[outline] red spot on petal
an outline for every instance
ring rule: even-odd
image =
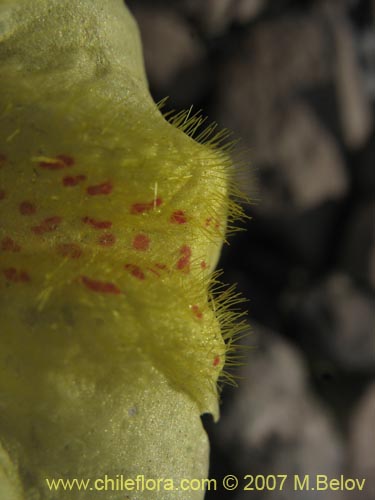
[[[219,355],[215,356],[215,357],[213,361],[213,366],[215,367],[219,365],[220,361],[220,356]]]
[[[22,270],[17,270],[16,268],[12,267],[11,268],[3,269],[3,273],[7,281],[18,282],[28,282],[30,281],[30,277],[28,273],[26,271]]]
[[[100,236],[98,240],[98,243],[103,246],[113,246],[116,240],[116,236],[110,233],[105,233]]]
[[[134,214],[140,214],[148,212],[161,205],[162,203],[162,199],[158,197],[154,200],[150,202],[142,203],[136,203],[132,205],[131,209],[131,213]]]
[[[108,229],[112,227],[112,222],[110,221],[100,221],[95,219],[91,217],[86,216],[82,218],[82,221],[86,224],[91,225],[93,228],[98,229]]]
[[[211,224],[212,218],[210,217],[206,219],[205,222],[205,226],[207,227]]]
[[[33,215],[35,212],[36,214],[36,208],[34,204],[28,201],[23,201],[25,202],[20,203],[19,208],[20,213],[23,215]]]
[[[0,200],[3,200],[6,196],[6,192],[4,190],[0,189]]]
[[[20,252],[21,248],[13,239],[9,237],[5,237],[1,242],[1,248],[3,251],[16,252]]]
[[[75,162],[73,157],[63,154],[61,154],[57,156],[58,159],[62,161],[65,165],[66,166],[70,166],[74,165]]]
[[[0,168],[4,166],[7,160],[7,158],[5,154],[0,153]]]
[[[205,261],[201,261],[201,264],[200,265],[202,269],[206,269],[207,267],[207,263]]]
[[[187,223],[187,219],[184,211],[180,210],[178,210],[173,212],[170,218],[170,222],[172,223],[179,224],[183,224]]]
[[[154,268],[147,268],[147,270],[148,270],[154,274],[158,277],[162,276],[161,275],[160,272],[159,272]]]
[[[18,273],[16,269],[12,267],[12,268],[3,269],[3,273],[5,277],[8,281],[16,281],[17,279]]]
[[[148,250],[150,243],[150,238],[147,236],[143,234],[137,234],[134,238],[132,244],[133,248],[140,251],[144,251]]]
[[[161,272],[166,270],[167,268],[168,267],[164,264],[159,263],[155,263],[153,267],[147,269],[149,270],[153,273],[158,277],[160,277],[161,276]]]
[[[55,216],[44,219],[38,226],[35,226],[31,228],[32,230],[35,234],[40,235],[46,233],[55,231],[61,222],[62,218],[58,216]]]
[[[74,243],[63,243],[65,244],[60,244],[57,246],[57,250],[60,255],[64,257],[67,257],[72,259],[76,259],[80,258],[83,252],[79,245],[78,245]]]
[[[105,182],[100,184],[87,187],[87,192],[88,194],[93,196],[98,195],[107,195],[111,193],[113,189],[113,185],[109,182]]]
[[[201,319],[203,318],[203,314],[200,309],[198,305],[193,305],[192,308],[192,310],[197,319]]]
[[[127,264],[124,266],[126,270],[127,270],[135,277],[140,280],[144,280],[145,278],[145,276],[141,268],[135,265],[131,264]]]
[[[20,271],[19,274],[19,281],[22,282],[28,282],[30,281],[30,277],[28,273],[25,271]]]
[[[177,263],[176,268],[183,271],[187,272],[191,269],[190,268],[191,248],[187,245],[185,245],[180,248],[180,256],[181,256]]]
[[[114,284],[110,282],[105,282],[91,279],[85,276],[81,276],[82,281],[85,286],[89,289],[96,292],[110,294],[120,294],[121,290]]]
[[[62,182],[65,187],[68,187],[75,186],[84,181],[85,179],[86,181],[86,176],[84,175],[79,175],[75,176],[67,176],[62,179]]]
[[[50,161],[43,161],[39,163],[40,167],[50,170],[58,170],[70,167],[75,163],[74,159],[70,156],[64,154],[60,154]]]

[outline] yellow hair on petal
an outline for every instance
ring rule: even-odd
[[[225,368],[237,364],[237,342],[246,327],[240,305],[243,300],[233,288],[222,285],[215,270],[226,235],[237,230],[238,220],[246,218],[240,203],[244,198],[235,186],[235,167],[229,155],[235,144],[227,130],[217,131],[217,124],[205,125],[206,119],[191,110],[162,114],[163,103],[153,103],[146,82],[137,28],[121,0],[17,0],[0,5],[0,63],[0,306],[1,324],[0,349],[0,447],[17,470],[26,498],[50,499],[44,479],[60,471],[64,477],[123,473],[130,477],[143,473],[149,477],[194,478],[207,475],[208,445],[199,416],[206,411],[219,418],[219,382],[235,380]],[[176,491],[152,495],[152,500],[175,498]],[[187,500],[200,500],[204,492],[188,492]],[[117,500],[118,495],[108,493],[107,500]],[[0,460],[0,493],[3,467]],[[74,498],[86,498],[83,491]]]

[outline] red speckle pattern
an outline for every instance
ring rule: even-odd
[[[23,201],[25,202],[20,203],[19,208],[20,213],[23,215],[32,215],[36,213],[36,208],[34,204],[28,201]]]
[[[200,309],[198,305],[193,305],[192,307],[192,311],[197,319],[201,319],[203,318],[203,314]]]
[[[162,276],[161,275],[160,272],[159,272],[154,268],[147,268],[148,270],[158,277]]]
[[[74,160],[75,159],[70,156],[64,154],[60,154],[54,158],[54,161],[43,161],[39,163],[39,166],[45,169],[52,170],[60,170],[69,167],[73,166],[75,162]]]
[[[136,203],[132,205],[131,210],[131,214],[140,214],[148,212],[161,205],[163,200],[159,197],[154,200],[150,202],[142,203]]]
[[[190,246],[186,245],[185,245],[180,248],[180,256],[181,256],[177,263],[176,267],[177,269],[185,272],[189,272],[190,268],[190,262],[191,254],[192,254]]]
[[[216,355],[213,361],[213,365],[214,367],[218,366],[220,362],[220,358],[219,355]]]
[[[103,234],[99,237],[98,242],[101,246],[105,246],[107,247],[115,245],[116,239],[115,235],[114,235],[110,233],[106,233],[104,234]]]
[[[84,196],[82,200],[85,213],[94,215],[79,216],[78,221],[73,215],[72,239],[62,243],[60,238],[64,238],[64,232],[60,231],[49,240],[42,238],[40,244],[49,248],[54,247],[55,259],[59,257],[76,261],[86,254],[94,255],[99,250],[88,249],[88,242],[92,241],[89,234],[90,228],[101,231],[90,235],[95,239],[94,243],[103,247],[113,247],[117,240],[116,231],[112,229],[113,222],[104,218],[110,217],[110,204],[107,212],[96,211],[99,207],[97,201]],[[181,239],[177,246],[172,240],[170,245],[166,237],[164,259],[168,265],[153,260],[158,255],[138,255],[139,261],[134,253],[130,252],[133,256],[133,261],[141,264],[128,263],[123,264],[125,272],[123,277],[130,284],[136,285],[132,278],[141,281],[159,278],[165,277],[178,272],[187,273],[191,270],[192,248]],[[70,188],[84,183],[81,188],[90,196],[110,195],[114,189],[114,183],[108,180],[97,184],[98,179],[90,179],[86,182],[90,174],[65,175],[65,172],[56,175],[53,171],[69,168],[75,164],[74,157],[61,154],[53,158],[40,162],[38,166],[51,172],[42,175],[55,178],[58,196],[50,197],[56,202],[70,204],[72,200],[70,193],[75,194],[76,190],[66,190],[62,187]],[[51,234],[59,228],[64,218],[56,214],[43,218],[41,205],[35,200],[22,200],[15,208],[23,216],[31,216],[39,212],[39,216],[28,225],[35,235]],[[127,228],[122,228],[125,234],[131,234],[130,241],[118,241],[116,250],[126,252],[130,243],[132,249],[138,252],[147,252],[154,243],[153,234],[148,228],[149,219],[145,217],[142,221],[129,217],[132,221]],[[123,294],[118,285],[110,281],[95,279],[81,274],[89,263],[80,261],[75,264],[81,269],[76,275],[75,281],[81,288],[98,294],[117,295]],[[148,214],[164,203],[160,196],[148,201],[140,201],[127,206],[132,215]],[[186,225],[190,219],[184,210],[171,208],[158,222],[170,228],[169,224]],[[8,282],[25,283],[32,281],[27,271],[13,267],[2,268],[2,274]],[[0,241],[0,250],[4,252],[22,252],[21,246],[8,235]],[[203,319],[204,314],[198,304],[193,304],[187,311],[192,321]],[[206,226],[213,226],[217,220],[210,217],[205,220]],[[0,188],[0,200],[9,194]],[[112,251],[103,249],[100,254],[103,258]],[[220,357],[216,356],[213,361],[214,367],[220,363]],[[207,265],[205,261],[200,261],[200,269],[206,269]],[[0,167],[5,161],[6,157],[0,153]],[[70,215],[63,224],[69,229]],[[74,224],[81,221],[81,226],[77,232]],[[61,191],[64,191],[65,199],[59,200]],[[170,254],[174,255],[171,262],[167,259]],[[159,234],[159,228],[156,224],[155,234]],[[13,262],[7,266],[18,265]],[[72,174],[77,174],[74,168]],[[23,218],[22,222],[29,222]],[[185,231],[182,226],[180,232]],[[145,286],[147,282],[138,286]],[[126,256],[122,263],[127,261]]]
[[[21,247],[11,238],[9,237],[5,237],[1,242],[1,248],[3,251],[14,252],[19,252],[21,251]]]
[[[82,222],[91,226],[96,229],[108,229],[112,227],[112,222],[110,221],[100,221],[88,216],[86,216],[82,218]]]
[[[205,220],[205,226],[208,227],[212,225],[213,225],[215,229],[219,229],[220,227],[220,222],[216,219],[212,219],[214,218],[210,217]]]
[[[170,222],[176,224],[186,224],[187,222],[187,218],[184,211],[180,210],[178,210],[173,212],[170,218]]]
[[[147,269],[150,271],[158,277],[162,276],[161,275],[161,272],[167,270],[167,266],[165,264],[157,263],[152,267]]]
[[[58,216],[53,216],[43,220],[38,226],[35,226],[31,228],[34,233],[38,235],[43,235],[41,234],[52,232],[56,230],[60,224],[62,220],[62,218]]]
[[[30,281],[30,277],[29,275],[26,271],[22,270],[18,270],[13,267],[9,267],[11,268],[3,269],[3,273],[7,281],[10,281],[18,283],[21,282],[28,282]]]
[[[107,195],[111,193],[113,189],[113,184],[109,182],[105,182],[100,184],[87,187],[87,193],[92,196],[99,195]]]
[[[75,186],[84,181],[85,179],[86,181],[86,176],[84,175],[79,175],[75,176],[67,176],[62,179],[62,182],[65,187],[70,187]]]
[[[150,238],[146,235],[142,234],[138,234],[134,237],[132,245],[135,250],[142,251],[146,251],[149,249],[150,243]]]
[[[123,267],[131,273],[131,275],[140,280],[144,280],[145,279],[145,275],[141,268],[138,266],[131,264],[127,264]]]
[[[57,246],[57,251],[61,256],[70,258],[71,259],[76,259],[80,258],[83,252],[79,245],[78,245],[74,243],[65,243]]]
[[[89,289],[96,292],[100,293],[109,294],[114,294],[116,295],[121,294],[121,290],[114,284],[110,282],[105,282],[97,280],[94,280],[85,276],[81,276],[82,283]]]

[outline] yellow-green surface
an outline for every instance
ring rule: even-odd
[[[225,345],[208,287],[225,232],[228,205],[227,192],[228,158],[221,152],[195,142],[182,131],[166,122],[148,93],[136,24],[120,0],[0,0],[0,453],[0,499],[25,500],[182,498],[190,500],[203,498],[203,492],[78,492],[48,492],[44,478],[97,478],[122,474],[127,477],[174,478],[199,478],[207,476],[208,443],[199,417],[205,411],[218,417],[217,379],[225,361]]]

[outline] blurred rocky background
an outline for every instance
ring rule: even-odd
[[[165,110],[195,107],[242,139],[239,148],[246,151],[245,166],[238,170],[239,183],[254,202],[245,208],[251,219],[245,224],[247,231],[237,235],[224,250],[221,263],[228,283],[236,282],[240,291],[248,298],[249,336],[241,342],[251,346],[245,353],[244,365],[236,370],[239,388],[224,387],[222,394],[222,416],[218,425],[203,417],[212,442],[211,477],[221,479],[227,474],[301,474],[324,474],[333,477],[366,478],[365,492],[317,491],[290,492],[290,486],[282,491],[219,491],[207,493],[207,498],[270,500],[288,499],[350,500],[375,498],[375,345],[374,338],[375,243],[374,232],[375,204],[375,4],[365,0],[128,0],[128,4],[139,22],[144,45],[147,71],[154,99],[169,97]]]

